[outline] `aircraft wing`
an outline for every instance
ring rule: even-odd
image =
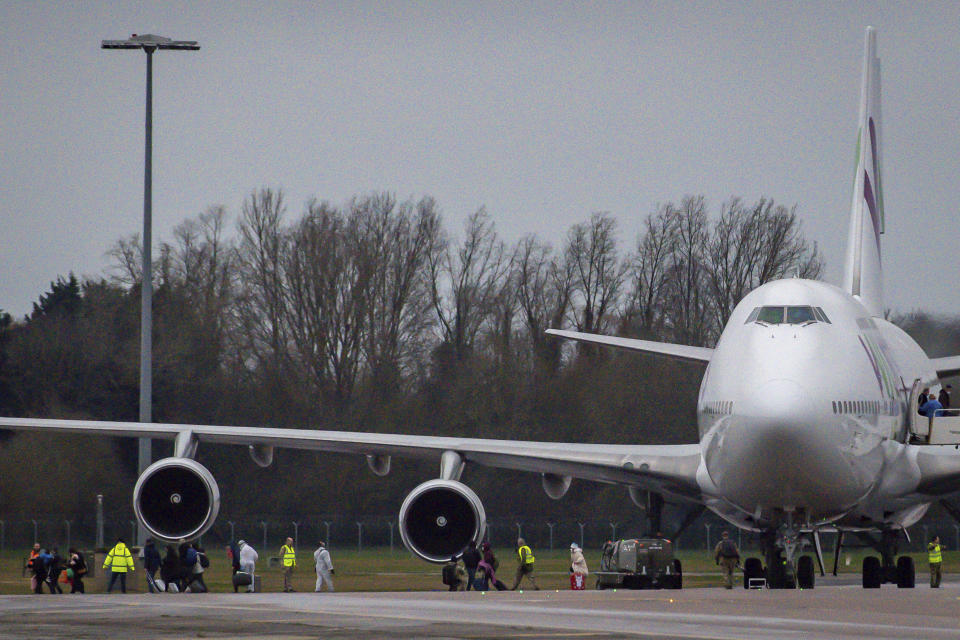
[[[936,371],[938,376],[941,378],[951,377],[960,374],[960,356],[952,356],[948,357],[934,358],[930,359],[931,364]]]
[[[955,448],[942,446],[924,446],[917,447],[916,462],[916,468],[919,473],[918,493],[928,496],[945,496],[960,492],[960,455]]]
[[[631,351],[649,353],[682,360],[704,363],[709,362],[713,353],[713,349],[708,348],[627,338],[553,329],[548,329],[545,333],[582,342],[604,345]]]
[[[177,441],[176,451],[189,442],[300,449],[377,456],[392,456],[438,460],[445,451],[454,451],[467,463],[632,486],[655,491],[687,502],[701,502],[701,492],[695,478],[701,459],[700,445],[616,445],[521,441],[280,428],[42,419],[0,417],[0,428],[27,431],[129,437],[144,437]]]

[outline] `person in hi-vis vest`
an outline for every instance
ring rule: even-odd
[[[286,537],[286,543],[281,547],[280,554],[280,558],[283,575],[283,592],[293,592],[292,583],[292,576],[296,566],[296,557],[292,538]]]
[[[523,538],[519,538],[517,542],[518,565],[516,573],[515,580],[512,590],[516,590],[519,586],[523,577],[527,578],[533,586],[535,590],[540,590],[537,584],[533,574],[535,558],[529,546],[527,546]]]

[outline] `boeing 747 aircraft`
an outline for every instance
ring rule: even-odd
[[[413,488],[400,507],[399,526],[405,546],[426,561],[442,562],[485,535],[485,512],[479,497],[459,479],[467,463],[541,473],[546,494],[559,500],[574,478],[625,485],[634,501],[645,506],[656,530],[664,501],[689,506],[689,523],[704,507],[763,539],[763,557],[745,561],[746,578],[766,578],[769,587],[814,586],[814,559],[802,551],[811,545],[823,573],[820,532],[833,530],[878,550],[863,562],[863,586],[877,587],[886,580],[913,587],[915,570],[909,556],[896,557],[898,542],[934,501],[942,501],[957,516],[947,499],[960,490],[960,450],[943,444],[960,443],[960,418],[916,416],[918,389],[939,386],[939,377],[960,372],[960,356],[930,359],[906,333],[883,318],[880,236],[884,231],[880,146],[880,70],[874,29],[867,28],[855,174],[842,286],[792,278],[764,284],[737,305],[714,349],[553,330],[548,332],[559,337],[706,364],[697,404],[699,444],[638,446],[516,441],[250,427],[0,418],[0,428],[175,440],[174,456],[154,462],[137,481],[132,495],[135,514],[152,536],[166,541],[201,536],[216,520],[220,502],[219,489],[211,473],[194,459],[199,443],[243,445],[261,467],[271,464],[275,446],[365,455],[373,473],[386,476],[394,456],[439,459],[439,476]]]

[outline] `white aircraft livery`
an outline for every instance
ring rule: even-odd
[[[0,418],[0,428],[175,440],[174,455],[151,464],[137,480],[133,493],[134,514],[152,536],[168,541],[199,536],[214,523],[219,509],[220,493],[212,474],[194,459],[199,442],[246,446],[257,465],[271,465],[275,446],[365,455],[373,473],[387,475],[393,456],[440,459],[439,476],[414,488],[400,506],[399,527],[404,544],[424,561],[443,562],[485,536],[486,522],[481,499],[459,479],[467,463],[541,473],[546,494],[559,500],[574,478],[626,485],[635,503],[646,507],[652,530],[659,530],[664,501],[687,508],[686,525],[705,508],[762,539],[763,557],[744,561],[745,580],[764,579],[771,588],[814,587],[814,558],[824,573],[820,532],[839,532],[836,557],[846,536],[879,552],[863,560],[863,587],[878,587],[885,581],[912,588],[916,573],[910,556],[897,556],[898,544],[934,501],[941,501],[956,518],[960,513],[947,501],[960,487],[960,418],[942,410],[931,417],[917,415],[920,389],[939,390],[939,379],[960,372],[960,356],[931,359],[906,333],[883,318],[881,251],[884,217],[880,145],[880,69],[874,29],[866,29],[855,174],[842,287],[798,278],[769,282],[747,295],[735,308],[714,349],[556,330],[547,332],[563,338],[706,364],[697,402],[699,444],[636,446],[517,441],[253,427]],[[810,544],[815,556],[802,554]]]

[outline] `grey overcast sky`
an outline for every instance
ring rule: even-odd
[[[883,81],[883,155],[887,233],[883,240],[887,306],[960,314],[957,195],[960,190],[960,2],[182,2],[0,2],[0,307],[20,318],[57,275],[103,276],[111,244],[140,231],[142,215],[145,54],[100,50],[100,41],[147,33],[200,41],[201,52],[158,52],[154,67],[154,239],[171,240],[174,226],[212,205],[224,204],[234,220],[243,200],[255,187],[283,187],[293,218],[311,197],[342,203],[357,194],[387,190],[401,198],[435,196],[452,233],[459,232],[466,215],[484,205],[509,243],[530,232],[558,245],[569,227],[602,209],[619,219],[622,251],[634,246],[643,218],[659,204],[702,192],[714,214],[731,194],[797,205],[807,237],[823,248],[829,281],[839,281],[850,201],[864,27],[876,26]]]

